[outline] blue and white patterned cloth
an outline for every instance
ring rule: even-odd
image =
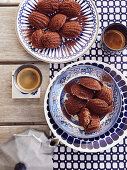
[[[81,153],[70,148],[65,146],[66,145],[59,144],[57,148],[55,149],[53,161],[54,161],[54,170],[79,170],[81,169],[86,170],[90,169],[91,170],[95,170],[93,169],[99,170],[103,169],[104,170],[109,170],[107,169],[114,170],[116,169],[121,170],[126,170],[127,168],[127,137],[124,137],[126,138],[117,145],[112,148],[102,152],[94,153]],[[127,77],[127,49],[126,49],[119,55],[112,55],[108,54],[101,50],[100,41],[102,30],[107,26],[112,23],[121,23],[127,26],[127,0],[94,0],[94,2],[97,7],[97,8],[99,15],[100,22],[100,26],[96,42],[94,43],[90,49],[85,55],[81,57],[74,61],[76,61],[89,59],[92,60],[96,60],[105,62],[112,65],[113,66],[119,70]],[[50,78],[52,79],[57,72],[61,70],[61,68],[62,68],[69,64],[70,63],[65,63],[67,64],[51,64],[50,67]]]

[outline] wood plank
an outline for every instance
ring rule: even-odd
[[[46,124],[46,122],[44,114],[44,104],[43,106],[44,101],[44,97],[47,87],[49,83],[49,64],[45,63],[41,64],[34,64],[38,67],[39,67],[42,73],[43,79],[41,89],[41,95],[40,99],[12,99],[12,84],[11,79],[12,75],[12,71],[21,65],[0,65],[0,81],[1,79],[0,88],[0,124],[13,123],[25,123],[43,124],[41,123]]]
[[[18,7],[0,7],[0,62],[5,61],[38,61],[37,59],[33,57],[25,51],[23,47],[21,45],[16,35],[16,29],[15,31],[16,23],[16,18]]]
[[[15,5],[13,6],[19,5],[19,3],[23,0],[1,0],[0,2],[0,6],[2,6],[2,5],[6,6],[9,5],[7,6],[11,5],[9,6]]]
[[[0,126],[0,144],[4,143],[5,142],[15,134],[21,133],[29,129],[33,129],[45,132],[48,137],[50,135],[50,131],[48,125],[35,125],[31,126],[27,125],[25,126]]]

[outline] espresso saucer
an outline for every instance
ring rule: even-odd
[[[31,98],[40,98],[40,87],[38,90],[35,94],[27,94],[26,92],[26,94],[19,91],[15,86],[13,80],[13,76],[15,71],[16,70],[12,71],[12,99],[18,99]]]

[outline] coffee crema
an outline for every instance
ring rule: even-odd
[[[125,37],[120,31],[116,30],[109,30],[105,32],[104,35],[104,41],[108,47],[114,49],[114,50],[118,50],[124,48],[125,44]]]
[[[36,69],[32,68],[25,68],[23,69],[18,73],[17,78],[17,83],[20,88],[25,91],[33,91],[39,87],[41,80],[40,75]]]

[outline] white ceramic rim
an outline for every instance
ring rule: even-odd
[[[31,55],[37,59],[45,62],[52,63],[66,63],[74,60],[75,59],[80,57],[84,55],[89,49],[93,44],[95,41],[98,34],[99,26],[99,17],[96,6],[95,5],[93,1],[94,0],[89,0],[92,4],[95,10],[96,14],[97,22],[97,26],[96,33],[95,33],[93,38],[91,42],[84,51],[83,51],[79,54],[75,56],[70,59],[64,59],[66,60],[60,59],[62,60],[55,59],[57,60],[51,59],[45,59],[44,57],[44,59],[38,55],[33,53],[33,52],[30,51],[28,47],[26,47],[22,41],[22,39],[19,33],[18,26],[18,14],[20,9],[22,5],[26,0],[23,0],[20,4],[18,9],[16,23],[16,33],[17,37],[19,40],[24,49]]]
[[[127,85],[127,80],[123,74],[118,70],[114,67],[106,63],[100,61],[92,60],[84,60],[76,62],[75,62],[71,64],[70,64],[59,71],[50,82],[50,83],[45,94],[44,103],[44,111],[47,122],[50,128],[53,133],[62,143],[71,148],[77,150],[81,152],[100,152],[110,148],[114,146],[120,142],[126,135],[127,130],[125,130],[123,135],[118,137],[120,138],[116,141],[113,141],[113,143],[109,145],[108,145],[104,148],[100,147],[102,148],[96,149],[90,149],[92,150],[85,148],[87,149],[83,149],[79,147],[75,147],[75,146],[70,144],[66,142],[60,137],[52,127],[49,120],[48,116],[47,105],[48,95],[50,91],[50,89],[53,83],[62,72],[71,67],[74,65],[78,65],[82,63],[84,64],[88,62],[90,63],[94,63],[101,64],[105,66],[109,67],[117,72],[122,78],[126,83]]]

